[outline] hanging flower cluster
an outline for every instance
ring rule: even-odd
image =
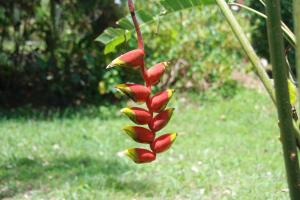
[[[151,150],[139,148],[131,148],[124,151],[124,153],[136,163],[146,163],[154,161],[157,153],[161,153],[167,150],[175,140],[177,135],[176,133],[166,133],[156,138],[156,133],[165,127],[168,123],[173,113],[174,108],[166,108],[168,103],[174,92],[174,90],[170,89],[151,95],[151,87],[159,82],[166,69],[168,63],[166,62],[159,63],[148,69],[145,66],[144,60],[145,54],[142,37],[135,14],[132,0],[128,0],[128,5],[137,34],[138,40],[138,49],[133,50],[126,53],[113,60],[111,64],[109,64],[107,68],[116,67],[127,67],[135,69],[140,69],[143,78],[145,82],[145,85],[130,83],[120,84],[115,87],[126,95],[132,100],[137,103],[145,103],[147,108],[147,109],[136,107],[123,108],[121,112],[127,116],[130,120],[140,126],[127,126],[123,128],[124,132],[128,134],[133,140],[139,143],[149,144]],[[142,125],[147,125],[148,127],[142,127]]]

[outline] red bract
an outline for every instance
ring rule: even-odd
[[[144,50],[140,49],[137,49],[130,51],[120,56],[119,57],[112,61],[112,63],[107,66],[107,68],[118,67],[131,67],[136,68],[142,65],[143,64],[144,54]]]
[[[168,66],[168,62],[161,62],[163,63],[159,63],[153,66],[147,70],[147,75],[148,83],[152,85],[153,85],[157,84],[164,73],[167,66]]]
[[[144,85],[134,84],[126,83],[128,84],[119,84],[116,86],[115,87],[121,91],[134,101],[139,103],[147,101],[148,98],[151,92],[149,88],[145,87]]]
[[[153,132],[148,129],[142,127],[136,126],[127,126],[122,129],[131,137],[131,138],[137,142],[142,143],[151,143],[154,139],[155,136]]]
[[[140,164],[141,163],[145,163],[152,162],[156,157],[155,153],[146,149],[136,148],[132,148],[124,151],[124,154],[128,156],[130,158],[136,163]]]
[[[154,84],[158,83],[165,71],[168,64],[167,62],[162,62],[155,65],[148,69],[146,68],[144,58],[145,53],[144,50],[144,45],[138,22],[136,17],[132,0],[128,0],[128,5],[135,29],[137,33],[138,43],[138,49],[129,52],[124,54],[112,61],[112,62],[107,68],[115,67],[115,66],[136,68],[140,67],[141,73],[145,83],[145,85],[133,84],[130,83],[117,85],[116,88],[125,94],[135,102],[140,103],[146,103],[147,107],[146,109],[135,107],[125,108],[120,111],[127,116],[135,123],[141,125],[148,125],[150,129],[138,126],[129,126],[122,128],[135,142],[148,144],[153,151],[139,148],[132,148],[123,152],[135,162],[138,163],[149,163],[156,159],[156,154],[164,151],[168,149],[174,141],[176,137],[175,133],[163,135],[155,139],[156,132],[165,127],[169,121],[172,115],[174,109],[172,108],[165,109],[175,90],[169,89],[159,93],[150,98],[151,92],[151,88]],[[154,118],[153,116],[155,112],[158,113]]]
[[[175,140],[177,136],[177,133],[168,133],[170,134],[165,134],[160,136],[153,141],[150,146],[153,152],[158,153],[164,152],[165,151],[170,148],[170,147]]]
[[[151,130],[156,132],[160,130],[166,126],[170,119],[173,113],[174,109],[175,108],[169,108],[165,110],[156,115],[152,120],[149,125],[149,127]]]
[[[166,107],[174,92],[174,90],[170,89],[167,90],[162,92],[161,92],[155,95],[149,100],[148,104],[149,104],[148,106],[151,110],[153,112],[158,112],[162,111]]]
[[[147,150],[148,149],[136,148],[132,148],[130,149],[126,149],[124,153],[136,163],[140,164],[141,163],[146,163],[154,161],[156,157],[156,154],[151,151]]]
[[[124,108],[120,111],[123,113],[127,116],[135,123],[140,125],[144,125],[150,123],[150,122],[152,118],[151,114],[146,110],[141,108],[135,107],[131,107],[133,108]]]

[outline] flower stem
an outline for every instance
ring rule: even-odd
[[[136,17],[135,8],[132,0],[128,0],[128,5],[129,9],[132,19],[135,29],[137,36],[138,44],[138,48],[144,50],[144,45],[142,36],[139,24]],[[145,65],[145,61],[143,59],[143,62],[141,66],[141,73],[143,78],[146,83],[146,86],[149,87],[147,78]]]
[[[300,199],[300,174],[298,158],[298,153],[296,147],[296,140],[294,134],[295,131],[293,126],[293,122],[289,95],[287,78],[288,78],[284,52],[283,37],[281,29],[280,0],[266,0],[266,9],[268,18],[267,21],[268,32],[269,46],[271,56],[271,60],[274,77],[276,100],[279,121],[279,125],[281,134],[281,138],[283,150],[288,183],[290,196],[292,200]]]
[[[139,24],[136,18],[135,10],[134,5],[132,1],[133,0],[128,0],[128,5],[131,16],[134,24],[137,35],[138,43],[138,48],[143,49],[144,49],[144,47],[142,35],[140,29]]]
[[[128,5],[129,9],[135,29],[137,35],[138,43],[138,48],[145,50],[144,49],[144,45],[142,36],[139,24],[137,20],[135,12],[135,8],[132,0],[128,0]],[[143,58],[143,62],[141,66],[141,73],[144,80],[148,89],[149,88],[150,92],[151,90],[151,83],[150,85],[147,77],[147,73],[145,65],[145,61]],[[152,117],[153,117],[153,113],[150,107],[149,108],[147,104],[147,106],[149,111]]]

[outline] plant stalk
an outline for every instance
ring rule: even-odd
[[[138,48],[144,50],[144,45],[142,36],[139,24],[136,17],[135,9],[134,4],[132,0],[128,0],[128,5],[129,9],[132,19],[135,29],[137,36],[138,44]],[[141,66],[141,74],[143,78],[146,83],[146,85],[150,90],[151,88],[152,87],[148,84],[146,72],[145,63],[144,59],[143,58],[143,62]]]
[[[290,196],[292,200],[300,200],[300,174],[298,158],[298,153],[296,147],[296,140],[294,136],[294,131],[292,115],[291,110],[290,99],[288,89],[288,84],[287,80],[288,76],[284,52],[283,33],[282,35],[281,27],[280,0],[266,0],[266,10],[268,18],[267,20],[268,34],[269,46],[275,87],[277,110],[278,114],[280,131],[284,157],[285,165]]]
[[[287,41],[294,47],[295,47],[295,35],[293,33],[283,21],[281,23],[281,27],[284,32],[284,35]],[[229,3],[229,5],[232,5],[239,6],[239,7],[249,11],[265,19],[267,19],[267,16],[264,14],[254,9],[239,3]]]
[[[141,33],[139,24],[136,18],[135,10],[134,5],[132,0],[128,0],[128,5],[129,9],[133,22],[137,35],[138,43],[138,48],[143,49],[144,49],[144,47],[142,35]]]
[[[144,49],[144,45],[142,36],[139,24],[136,18],[135,10],[134,5],[132,1],[133,0],[128,0],[128,4],[129,10],[132,18],[133,24],[134,22],[135,30],[137,35],[138,43],[138,48],[145,50]],[[143,57],[143,61],[141,66],[141,73],[144,80],[146,84],[146,86],[151,92],[151,85],[148,80],[147,74],[147,70],[145,66],[145,61]],[[153,112],[149,106],[147,101],[147,106],[152,117],[153,117]],[[153,133],[155,134],[154,130]]]
[[[217,3],[227,21],[230,25],[233,31],[240,43],[245,52],[249,58],[251,62],[255,68],[258,76],[263,83],[272,100],[274,104],[276,104],[275,95],[271,80],[269,78],[264,68],[261,63],[260,59],[259,58],[256,54],[254,50],[242,29],[232,13],[225,0],[216,0]]]
[[[271,81],[265,71],[261,63],[259,58],[255,52],[251,44],[247,38],[241,27],[235,18],[227,4],[224,0],[216,0],[216,1],[218,5],[225,17],[227,21],[230,25],[234,33],[238,39],[240,43],[246,54],[255,68],[258,76],[263,83],[265,87],[275,106],[276,106],[275,93]],[[300,125],[295,122],[294,121],[295,136],[297,139],[297,143],[300,150],[300,132],[298,126],[298,125]]]

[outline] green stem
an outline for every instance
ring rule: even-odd
[[[259,0],[262,5],[265,6],[266,6],[264,1],[263,0]]]
[[[271,56],[271,60],[276,94],[276,100],[282,144],[283,148],[284,157],[289,189],[291,200],[300,200],[300,175],[298,158],[296,146],[296,141],[294,135],[294,131],[288,87],[286,64],[285,60],[283,38],[281,29],[280,0],[267,0],[266,5],[267,17],[268,15],[267,23],[268,31],[269,47]]]
[[[269,78],[264,68],[261,63],[259,58],[256,54],[254,50],[242,29],[232,13],[225,0],[216,0],[217,3],[220,8],[226,19],[230,25],[233,31],[240,43],[241,43],[242,47],[249,58],[251,62],[255,68],[258,76],[263,83],[266,89],[274,103],[274,105],[276,101],[275,99],[275,95],[271,80]]]
[[[245,52],[249,58],[251,62],[255,68],[259,78],[262,81],[274,104],[276,107],[275,93],[272,84],[265,71],[260,61],[259,57],[258,57],[250,43],[242,29],[232,13],[230,9],[224,0],[216,0],[217,3],[225,17],[239,41]],[[300,149],[300,132],[298,128],[299,127],[297,123],[295,121],[294,126],[295,132],[295,136],[297,139]]]
[[[295,47],[295,43],[296,43],[295,39],[295,35],[293,33],[283,21],[281,21],[281,27],[284,32],[284,35],[287,41],[294,47]],[[229,5],[232,5],[239,6],[239,7],[247,10],[265,19],[267,19],[267,16],[264,14],[254,9],[239,3],[229,3]]]
[[[288,35],[290,36],[291,40],[292,43],[293,41],[294,45],[293,45],[295,48],[296,41],[295,37],[293,33],[289,28],[284,22],[281,22],[283,27],[287,30],[288,33],[289,31]],[[266,5],[264,1],[265,0],[259,0],[261,4],[265,7],[266,7]]]
[[[287,41],[295,48],[296,45],[295,36],[288,27],[282,20],[281,22],[281,28],[284,33],[284,36]],[[235,5],[245,9],[265,19],[267,19],[267,16],[264,14],[249,7],[242,4],[236,3],[228,3],[228,5]],[[291,79],[291,80],[295,80],[293,78],[293,74],[289,64],[288,58],[286,55],[286,61],[288,65],[287,64],[289,71],[289,75]],[[264,3],[263,5],[265,6]]]

